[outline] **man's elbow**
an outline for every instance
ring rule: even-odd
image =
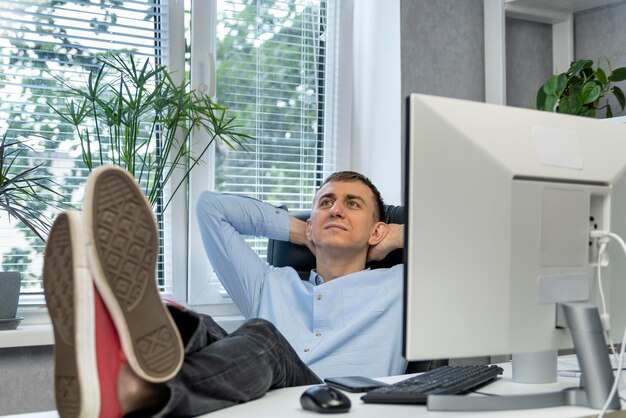
[[[198,218],[209,216],[212,214],[219,213],[219,200],[218,198],[220,194],[215,192],[209,191],[203,191],[199,196],[196,202],[196,212]]]

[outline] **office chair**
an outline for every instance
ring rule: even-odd
[[[311,270],[315,268],[316,264],[315,258],[308,248],[304,246],[296,245],[287,241],[279,241],[270,239],[268,242],[267,255],[267,259],[268,263],[276,267],[282,267],[291,266],[296,270],[302,280],[308,281]],[[403,249],[398,249],[388,254],[384,260],[368,262],[367,267],[374,269],[377,268],[388,268],[403,263]],[[405,373],[414,373],[426,371],[440,366],[448,364],[448,360],[432,360],[424,361],[410,362]],[[387,223],[393,223],[404,224],[406,219],[404,207],[388,205],[385,208],[385,213],[382,220]],[[298,219],[305,221],[310,217],[310,211],[291,212],[290,214]]]

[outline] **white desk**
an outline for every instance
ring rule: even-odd
[[[379,418],[388,417],[401,418],[405,417],[416,418],[425,417],[444,418],[474,416],[479,417],[543,418],[576,417],[587,417],[593,415],[597,415],[598,411],[592,409],[579,407],[565,407],[509,411],[479,412],[448,412],[428,411],[424,405],[400,405],[366,404],[359,399],[362,394],[348,394],[353,404],[348,414],[332,414],[335,416]],[[307,387],[295,387],[271,391],[261,398],[254,401],[204,415],[203,418],[231,418],[244,417],[267,418],[329,416],[302,410],[299,401],[300,396]],[[497,381],[481,389],[481,392],[497,394],[523,394],[552,391],[557,391],[568,387],[577,386],[578,378],[559,378],[559,382],[552,384],[532,385],[520,384],[512,382],[510,365],[502,365],[505,370],[502,377]],[[404,376],[379,379],[388,382],[393,382],[404,378]]]
[[[424,417],[437,418],[444,418],[474,416],[478,417],[537,418],[588,417],[597,415],[598,411],[592,409],[580,407],[566,407],[486,412],[446,412],[428,411],[425,406],[417,405],[399,405],[365,404],[360,399],[361,394],[348,394],[352,402],[352,406],[348,414],[333,414],[335,416],[379,418],[388,417],[401,418],[405,417],[416,418]],[[260,399],[204,415],[203,418],[272,418],[329,416],[303,410],[299,402],[300,396],[307,387],[294,387],[271,391]],[[481,392],[501,395],[524,394],[561,390],[578,384],[578,378],[560,377],[558,382],[553,384],[531,385],[521,384],[512,382],[510,365],[502,365],[505,370],[503,376],[497,381],[481,389]],[[32,414],[15,415],[14,418],[59,418],[55,411]],[[626,418],[626,410],[606,415],[612,418]],[[388,382],[393,382],[401,379],[406,376],[397,376],[379,379]]]

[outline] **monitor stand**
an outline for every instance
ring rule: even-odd
[[[491,396],[441,395],[429,395],[427,401],[428,410],[448,411],[475,411],[543,408],[561,406],[581,406],[597,409],[602,409],[610,393],[614,379],[598,310],[595,306],[579,303],[557,304],[557,317],[562,316],[566,326],[570,331],[580,366],[582,375],[580,387],[566,389],[562,391],[535,394]],[[609,404],[609,409],[621,409],[621,403],[617,391]],[[557,327],[560,322],[557,318]]]
[[[558,354],[557,350],[552,350],[548,351],[519,353],[513,353],[511,362],[512,368],[512,378],[513,382],[520,383],[534,384],[553,383],[557,382],[557,372]]]

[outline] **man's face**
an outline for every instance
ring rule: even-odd
[[[317,192],[311,217],[307,222],[307,235],[317,248],[358,249],[365,249],[369,248],[371,237],[378,222],[375,216],[377,207],[373,193],[366,185],[359,181],[338,181],[327,183]]]

